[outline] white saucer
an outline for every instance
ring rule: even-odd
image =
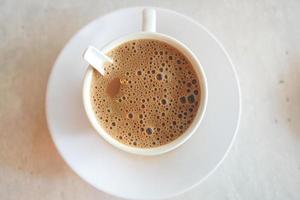
[[[185,144],[173,151],[160,156],[150,157],[138,156],[123,152],[115,148],[102,139],[93,129],[89,123],[83,108],[82,97],[82,80],[87,66],[81,55],[84,49],[90,44],[100,48],[106,43],[122,35],[141,30],[142,8],[129,8],[116,11],[95,20],[79,31],[69,42],[61,52],[53,68],[49,81],[46,101],[47,119],[50,131],[55,144],[62,157],[79,176],[98,189],[116,196],[132,199],[141,199],[164,198],[176,195],[185,191],[200,183],[212,173],[224,158],[233,142],[238,128],[240,113],[240,92],[237,77],[232,62],[221,44],[217,41],[215,37],[202,26],[190,18],[169,10],[157,8],[157,31],[175,37],[189,47],[198,57],[202,64],[207,77],[209,94],[207,109],[202,123],[196,133]]]

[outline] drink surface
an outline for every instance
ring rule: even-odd
[[[93,109],[102,128],[115,139],[124,144],[135,147],[146,148],[157,147],[168,143],[176,139],[186,131],[193,121],[197,113],[200,102],[200,85],[198,77],[193,67],[189,61],[180,51],[166,43],[160,41],[147,39],[142,39],[123,43],[106,54],[113,59],[113,63],[105,66],[106,74],[103,76],[94,69],[91,87],[91,100]]]

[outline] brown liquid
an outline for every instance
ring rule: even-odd
[[[161,146],[174,140],[184,133],[192,122],[197,112],[200,101],[200,89],[199,80],[193,67],[184,55],[180,51],[165,43],[155,40],[142,39],[128,42],[121,45],[110,51],[107,55],[113,59],[113,64],[105,66],[106,73],[105,77],[101,75],[94,69],[91,88],[92,105],[100,124],[108,134],[122,143],[131,146],[145,148]]]

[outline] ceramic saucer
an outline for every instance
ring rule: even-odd
[[[142,21],[142,7],[137,7],[119,10],[99,18],[82,28],[68,43],[57,58],[49,79],[46,101],[46,109],[48,125],[51,134],[58,151],[71,168],[83,179],[100,190],[116,196],[132,199],[147,199],[164,198],[180,194],[205,180],[217,167],[222,161],[233,143],[238,127],[240,115],[240,90],[235,70],[231,61],[223,46],[217,40],[206,28],[189,18],[173,11],[157,8],[157,31],[172,36],[185,44],[195,53],[202,65],[207,77],[208,89],[208,102],[206,112],[202,122],[194,135],[185,143],[175,150],[159,156],[149,157],[139,156],[120,151],[103,140],[90,125],[84,111],[82,99],[82,81],[87,65],[82,58],[82,53],[87,46],[91,45],[100,48],[106,43],[123,35],[135,32],[140,30]]]

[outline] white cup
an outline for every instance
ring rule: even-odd
[[[108,142],[114,146],[124,151],[131,153],[142,155],[157,155],[168,152],[180,146],[191,137],[196,130],[200,124],[202,119],[205,112],[207,101],[207,83],[205,75],[200,63],[196,57],[189,48],[174,38],[160,33],[156,33],[156,15],[155,10],[151,9],[143,9],[143,17],[142,32],[138,32],[127,35],[117,39],[104,46],[100,51],[97,51],[98,54],[102,54],[96,59],[100,59],[101,63],[109,62],[105,57],[106,53],[124,43],[132,40],[147,39],[152,39],[161,41],[169,44],[177,49],[186,56],[194,68],[197,74],[201,89],[201,99],[199,107],[196,115],[192,123],[186,131],[180,136],[176,139],[171,142],[164,145],[158,147],[148,148],[141,148],[129,146],[122,143],[115,139],[111,136],[102,128],[97,119],[91,103],[91,98],[90,93],[93,70],[93,67],[89,66],[86,73],[84,78],[83,89],[83,101],[85,110],[88,118],[90,122],[96,131]],[[86,50],[83,56],[98,56],[96,55],[84,55],[88,53]]]

